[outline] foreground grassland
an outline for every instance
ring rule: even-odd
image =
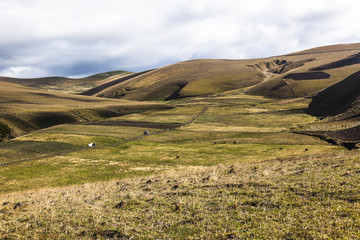
[[[223,96],[183,99],[169,102],[174,108],[150,110],[104,119],[59,125],[37,131],[0,144],[0,238],[9,239],[170,239],[317,239],[356,239],[360,237],[359,214],[359,183],[360,161],[357,150],[348,151],[341,147],[328,144],[314,137],[292,133],[289,129],[297,128],[301,125],[318,124],[318,120],[304,113],[304,108],[310,103],[308,99],[279,100],[246,95],[241,92],[234,92]],[[92,141],[97,147],[87,147]],[[151,135],[143,135],[148,130]]]
[[[334,153],[248,163],[235,164],[230,166],[221,164],[216,167],[203,167],[181,168],[152,176],[97,183],[3,195],[0,199],[0,238],[5,239],[171,239],[360,239],[360,203],[359,184],[360,160],[357,152],[350,153]]]

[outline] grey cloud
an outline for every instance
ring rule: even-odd
[[[2,33],[0,40],[0,75],[9,74],[14,76],[57,75],[65,76],[87,74],[119,69],[137,71],[158,67],[184,60],[195,58],[250,58],[271,56],[328,44],[359,41],[360,37],[356,23],[360,20],[356,11],[360,5],[358,0],[326,0],[293,2],[284,0],[253,0],[249,1],[227,0],[221,2],[213,0],[157,0],[153,1],[141,0],[76,0],[34,0],[30,2],[23,0],[2,0],[0,4],[0,26]]]

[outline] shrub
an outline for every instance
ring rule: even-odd
[[[0,138],[4,138],[8,136],[6,135],[9,135],[11,131],[11,130],[8,126],[8,125],[1,122],[0,123]]]

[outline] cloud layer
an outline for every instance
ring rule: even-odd
[[[120,0],[31,0],[1,0],[0,5],[0,27],[1,31],[0,44],[0,75],[19,77],[36,77],[53,75],[70,76],[78,76],[113,70],[123,70],[138,71],[162,66],[184,60],[199,58],[224,58],[228,59],[251,58],[272,56],[323,45],[341,43],[359,42],[360,36],[358,29],[360,2],[355,0],[318,0],[314,1],[260,0],[170,0]]]

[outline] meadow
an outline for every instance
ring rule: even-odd
[[[0,192],[8,192],[91,182],[155,173],[172,168],[188,166],[213,166],[219,164],[233,164],[255,162],[273,159],[324,153],[341,150],[341,147],[330,145],[314,137],[292,133],[287,130],[299,124],[304,124],[316,121],[314,117],[304,114],[302,109],[308,104],[308,99],[300,99],[290,102],[240,94],[236,96],[199,98],[178,100],[171,103],[175,108],[169,109],[157,109],[89,122],[64,124],[42,129],[1,144],[0,149],[1,179]],[[97,147],[89,148],[88,143],[95,143]],[[144,131],[149,131],[150,135],[144,135]]]
[[[313,136],[294,133],[291,129],[327,126],[316,118],[304,113],[311,99],[306,98],[286,99],[285,100],[246,95],[242,90],[216,96],[185,98],[166,102],[166,108],[151,108],[110,116],[58,125],[37,130],[0,144],[0,238],[6,239],[236,239],[357,239],[360,235],[358,181],[354,181],[360,170],[358,150],[349,151],[340,146],[332,145]],[[88,143],[95,143],[96,147],[88,147]]]

